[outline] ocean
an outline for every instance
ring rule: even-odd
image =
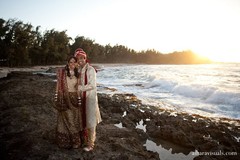
[[[111,94],[118,93],[131,93],[137,96],[141,100],[143,104],[158,106],[162,108],[173,110],[177,112],[183,112],[191,114],[197,114],[208,117],[223,117],[236,119],[240,119],[240,63],[220,63],[218,64],[181,65],[138,65],[128,64],[108,65],[100,64],[101,69],[97,74],[98,92]]]

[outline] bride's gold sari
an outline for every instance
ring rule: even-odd
[[[67,78],[65,69],[59,69],[57,73],[57,93],[58,91],[57,103],[53,106],[58,110],[57,121],[57,127],[56,136],[57,144],[62,148],[68,148],[72,147],[76,148],[80,146],[81,144],[81,140],[80,135],[82,128],[82,123],[81,112],[78,103],[77,89],[73,92],[69,92],[68,87],[68,83],[72,83],[77,84],[77,79],[76,77],[68,78],[70,77]]]

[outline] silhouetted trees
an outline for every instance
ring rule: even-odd
[[[43,34],[40,31],[40,26],[34,27],[30,24],[26,24],[21,21],[14,19],[5,20],[0,18],[0,65],[3,66],[15,67],[22,66],[37,65],[64,64],[67,58],[74,53],[75,49],[79,47],[83,48],[86,52],[91,62],[100,63],[134,63],[157,64],[190,64],[207,63],[211,62],[207,59],[200,58],[195,54],[190,51],[175,52],[167,54],[163,54],[155,50],[149,50],[137,52],[135,50],[127,48],[126,46],[115,44],[117,45],[111,46],[110,44],[103,46],[97,43],[90,39],[83,36],[77,36],[71,45],[72,38],[67,35],[65,31],[46,30]]]

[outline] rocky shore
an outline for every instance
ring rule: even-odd
[[[51,100],[53,96],[55,84],[55,77],[39,73],[34,74],[30,71],[26,72],[16,71],[7,74],[8,76],[0,79],[0,160],[6,160],[83,160],[146,160],[144,159],[152,160],[159,159],[163,160],[170,159],[219,160],[235,160],[240,159],[240,120],[235,120],[224,118],[215,119],[204,117],[197,115],[190,115],[186,113],[178,113],[152,106],[144,105],[132,94],[116,94],[110,95],[98,93],[99,105],[103,121],[97,127],[97,133],[96,146],[93,152],[85,152],[81,149],[61,149],[56,145],[55,140],[56,110],[52,107]]]

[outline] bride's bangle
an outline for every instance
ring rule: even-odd
[[[80,106],[81,102],[81,97],[78,97],[78,103]]]

